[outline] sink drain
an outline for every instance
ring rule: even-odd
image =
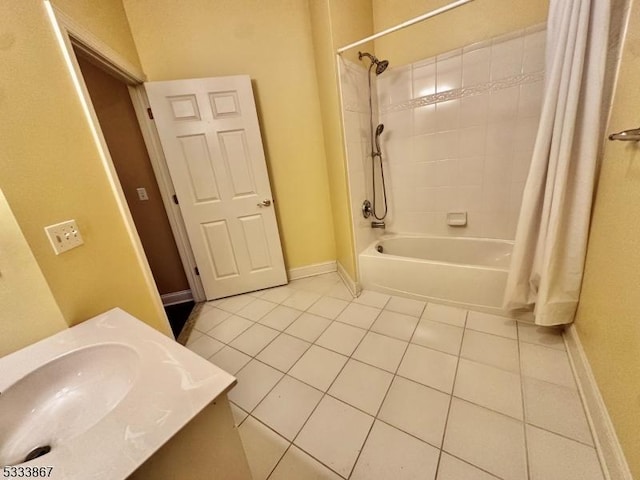
[[[24,461],[25,462],[27,462],[33,460],[42,456],[50,452],[52,448],[48,445],[45,446],[41,446],[34,449],[27,455]]]
[[[376,249],[379,253],[383,253],[384,251],[383,247],[381,246],[383,245],[379,245],[375,247],[377,248]]]

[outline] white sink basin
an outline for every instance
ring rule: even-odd
[[[21,464],[32,467],[51,466],[49,480],[124,480],[211,402],[235,383],[234,377],[119,309],[114,309],[0,359],[0,466]],[[38,451],[39,456],[27,456],[39,447],[48,447]]]
[[[91,428],[117,406],[131,388],[139,372],[140,357],[131,347],[115,343],[88,346],[65,354],[41,366],[13,384],[0,395],[0,465],[16,465],[24,462],[30,452],[39,447],[55,449],[57,445]]]

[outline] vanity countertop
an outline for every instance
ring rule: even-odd
[[[74,352],[99,345],[111,345],[117,347],[107,350],[117,353],[120,349],[135,352],[135,372],[128,377],[127,392],[107,414],[81,433],[56,439],[55,429],[48,428],[51,451],[45,455],[20,465],[24,467],[46,466],[51,468],[49,478],[65,480],[125,479],[205,407],[235,384],[235,378],[122,310],[116,308],[11,354],[0,359],[0,392],[6,392],[12,385],[39,368]],[[7,449],[7,445],[14,440],[10,433],[0,431],[0,452]],[[101,367],[92,371],[109,370],[110,359],[100,357]],[[91,409],[93,402],[78,403],[84,408]],[[3,401],[8,395],[0,395],[0,411]],[[0,426],[3,422],[1,415],[11,415],[5,411],[0,413]],[[87,374],[80,369],[76,375]],[[57,395],[68,395],[65,390]]]

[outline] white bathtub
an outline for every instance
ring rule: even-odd
[[[513,245],[513,241],[457,237],[434,237],[395,235],[383,237],[369,246],[359,257],[361,287],[376,291],[497,314],[506,315],[501,308]],[[382,246],[382,252],[377,251]]]

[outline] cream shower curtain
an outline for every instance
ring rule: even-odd
[[[529,174],[525,187],[504,303],[505,309],[514,310],[534,307],[535,321],[541,325],[558,325],[572,322],[579,298],[586,250],[599,145],[602,134],[601,106],[608,36],[610,9],[609,0],[551,0],[547,30],[547,49],[545,87],[541,117]]]

